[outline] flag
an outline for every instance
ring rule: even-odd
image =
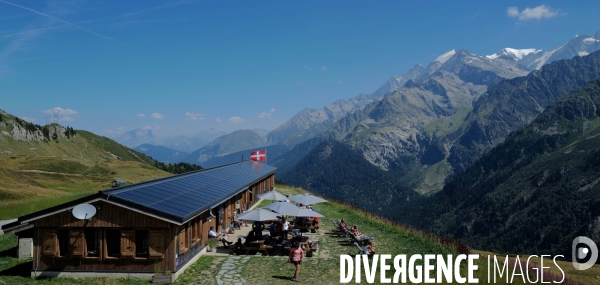
[[[258,150],[260,151],[251,152],[250,156],[250,160],[255,161],[266,161],[266,150]]]

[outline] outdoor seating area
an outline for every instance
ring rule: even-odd
[[[319,228],[319,218],[324,216],[318,213],[311,205],[327,201],[311,195],[299,195],[292,197],[283,196],[275,191],[271,191],[260,196],[261,199],[280,199],[278,201],[259,209],[250,210],[240,214],[237,218],[238,221],[253,221],[252,225],[247,227],[240,227],[243,229],[239,233],[245,232],[244,229],[248,230],[247,234],[238,235],[238,242],[233,247],[230,253],[233,254],[243,255],[260,253],[263,255],[288,255],[290,250],[294,243],[298,243],[305,253],[308,258],[318,251],[319,240],[313,240],[308,236],[302,235],[305,233],[316,233]],[[291,204],[290,200],[296,201],[295,198],[305,203]],[[303,206],[310,205],[310,207]]]

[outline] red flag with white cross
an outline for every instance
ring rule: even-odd
[[[258,150],[260,151],[251,152],[250,156],[250,160],[255,161],[266,161],[266,150]]]

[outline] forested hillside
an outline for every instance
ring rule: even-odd
[[[600,235],[600,79],[596,79],[550,106],[528,126],[510,135],[505,142],[500,144],[446,184],[442,191],[419,206],[406,209],[397,217],[399,221],[435,232],[440,235],[457,238],[475,248],[516,253],[525,252],[540,254],[563,254],[570,259],[571,243],[575,236],[585,235],[599,242]]]
[[[456,141],[450,150],[448,160],[457,173],[462,171],[494,146],[502,142],[507,137],[509,133],[523,127],[535,118],[551,103],[600,76],[600,50],[587,56],[574,58],[569,60],[560,60],[544,66],[541,70],[535,71],[526,76],[504,81],[491,88],[478,100],[465,122],[438,144],[442,148],[453,141]]]
[[[400,207],[417,203],[422,197],[415,192],[403,186],[385,172],[371,164],[358,153],[344,144],[334,140],[329,140],[319,144],[312,152],[300,160],[293,171],[288,172],[279,178],[290,184],[311,189],[315,193],[350,203],[370,212],[390,218],[395,217],[399,212]]]

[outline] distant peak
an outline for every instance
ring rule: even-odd
[[[444,63],[450,58],[456,54],[456,50],[453,49],[439,56],[435,61],[439,62],[443,64]]]
[[[504,48],[498,52],[491,55],[487,55],[486,57],[490,59],[505,58],[507,57],[517,61],[530,54],[536,54],[542,51],[542,50],[532,48],[524,49]]]

